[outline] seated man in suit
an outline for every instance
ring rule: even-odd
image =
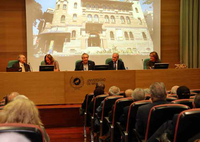
[[[152,103],[142,106],[139,107],[137,113],[136,118],[136,122],[135,126],[136,130],[138,133],[141,139],[143,139],[145,138],[145,134],[148,120],[149,113],[152,107],[158,105],[165,104],[169,103],[166,100],[167,95],[166,93],[166,89],[164,83],[160,82],[157,82],[153,83],[150,87],[151,97]]]
[[[22,72],[29,72],[30,71],[30,67],[27,63],[26,65],[26,57],[24,55],[20,54],[18,57],[18,62],[12,65],[14,66],[11,67],[16,68],[22,67],[20,68],[22,68]]]
[[[107,64],[109,64],[109,70],[125,70],[124,63],[122,61],[118,60],[119,58],[119,54],[117,53],[113,53],[112,57],[112,61],[111,61]]]
[[[75,71],[79,71],[84,70],[84,71],[89,70],[95,70],[95,63],[92,61],[88,61],[89,57],[90,56],[86,53],[83,53],[82,56],[82,61],[77,63],[76,66]]]

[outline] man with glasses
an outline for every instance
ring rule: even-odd
[[[30,71],[30,67],[27,63],[26,65],[26,57],[24,55],[20,54],[18,57],[18,62],[12,65],[14,66],[11,67],[16,68],[22,68],[22,72],[29,72]]]

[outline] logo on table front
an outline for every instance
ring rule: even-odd
[[[74,88],[80,89],[78,88],[80,88],[84,85],[84,81],[83,77],[71,77],[70,81],[70,85]]]

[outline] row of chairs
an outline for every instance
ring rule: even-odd
[[[123,96],[115,96],[101,95],[93,98],[93,94],[89,94],[87,97],[87,100],[91,100],[92,97],[94,100],[93,113],[91,117],[91,127],[90,131],[91,135],[91,141],[94,141],[94,122],[95,118],[98,118],[100,125],[99,136],[103,136],[105,134],[104,129],[105,125],[109,126],[110,140],[112,142],[114,141],[115,132],[117,129],[120,133],[125,142],[127,142],[132,141],[132,137],[134,133],[134,138],[140,141],[139,137],[137,136],[137,132],[133,130],[135,126],[136,117],[137,111],[139,106],[147,104],[152,102],[150,100],[136,101],[135,101],[131,98],[123,98]],[[193,108],[193,99],[186,99],[182,100],[173,100],[171,104],[159,105],[152,108],[149,116],[149,120],[146,132],[145,139],[146,140],[167,120],[168,120],[172,119],[173,115],[177,113],[179,113],[185,110],[186,110],[180,117],[184,122],[187,121],[185,117],[194,117],[191,115],[196,115],[200,116],[200,109],[192,109],[192,110],[189,108]],[[129,112],[126,126],[121,125],[119,121],[119,117],[122,115],[124,106],[129,106]],[[103,99],[104,101],[101,116],[99,119],[98,116],[96,112],[95,112],[97,107],[98,107]],[[87,120],[88,116],[87,105],[86,106],[86,111],[84,115],[84,137],[86,137],[86,132]],[[179,132],[176,132],[175,141],[179,141],[182,137],[179,137]],[[108,114],[113,108],[112,119],[113,120],[109,120],[108,115]],[[183,127],[181,126],[176,126],[179,127]],[[196,122],[195,119],[194,122]],[[179,130],[178,128],[177,131]],[[181,121],[182,124],[182,120]]]

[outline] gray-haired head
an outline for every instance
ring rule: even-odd
[[[118,59],[119,58],[119,54],[117,53],[113,53],[113,55],[117,55]]]
[[[171,94],[177,94],[177,89],[180,87],[178,86],[173,86],[171,89]]]
[[[109,88],[109,94],[110,96],[119,95],[120,93],[120,89],[118,87],[114,86],[113,86]]]
[[[16,96],[13,100],[22,99],[29,99],[24,95],[20,95]]]
[[[167,97],[166,90],[165,86],[163,82],[156,82],[154,83],[150,86],[150,89],[152,101],[162,100],[166,100],[166,95]]]
[[[19,95],[21,95],[17,92],[12,92],[7,96],[7,100],[8,102],[6,103],[12,102],[10,101],[14,100],[14,98],[18,96]]]
[[[131,89],[127,89],[125,92],[125,97],[131,97],[131,96],[133,92],[133,90]]]
[[[137,88],[133,91],[132,96],[132,97],[135,101],[144,100],[145,98],[145,94],[144,89],[138,88]]]
[[[145,88],[144,91],[145,95],[150,94],[151,94],[150,91],[150,89],[149,88]]]
[[[89,55],[87,53],[83,53],[81,57],[82,59],[84,55],[87,55],[89,59]]]

